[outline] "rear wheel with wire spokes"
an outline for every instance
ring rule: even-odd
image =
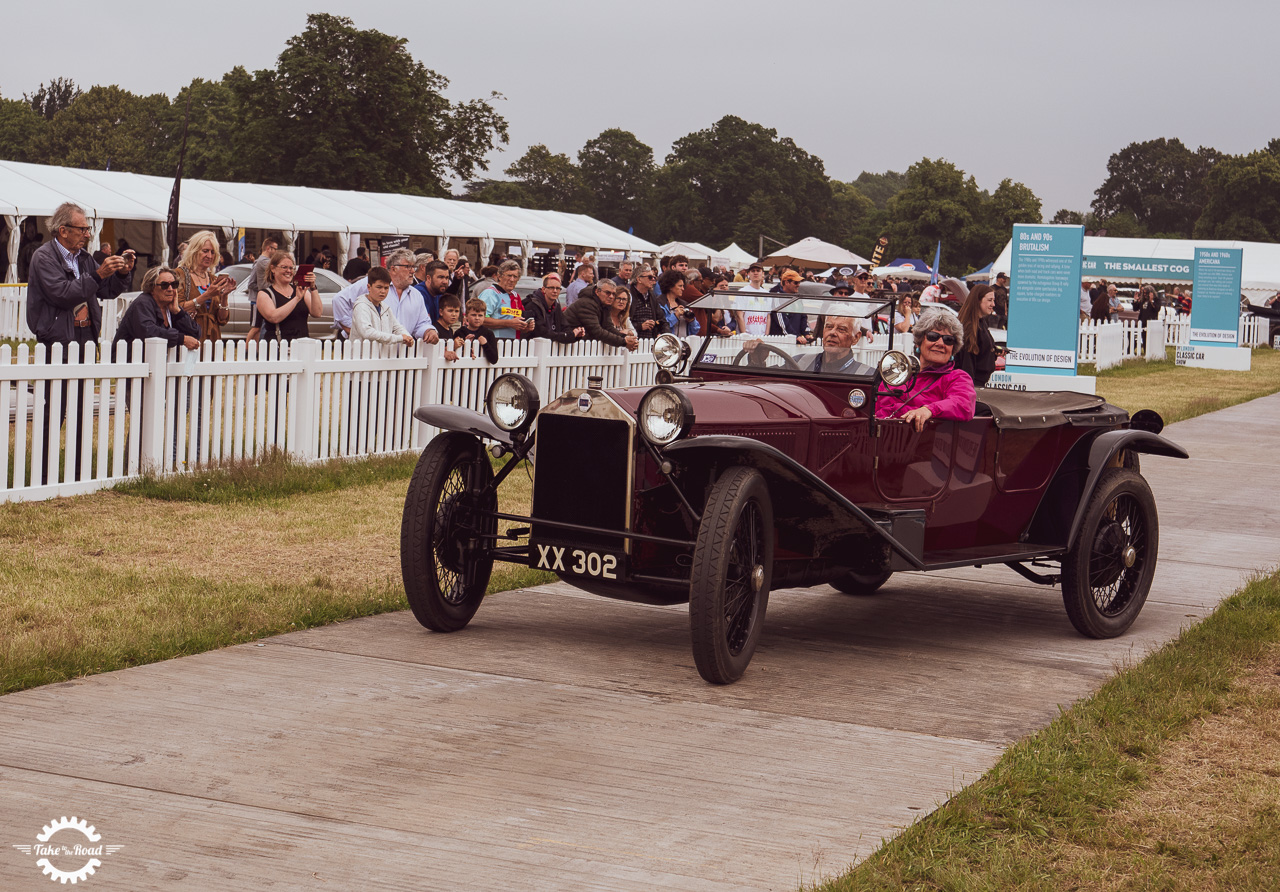
[[[402,575],[409,605],[420,624],[436,632],[452,632],[464,628],[476,612],[487,588],[493,565],[493,545],[497,528],[497,492],[485,492],[494,475],[492,468],[479,440],[470,434],[447,432],[435,437],[424,450],[416,466],[405,501],[401,534]]]
[[[774,546],[772,509],[767,484],[758,470],[735,466],[725,471],[714,484],[704,510],[695,545],[690,590],[690,618],[694,661],[703,679],[719,685],[737,681],[746,670],[759,640],[769,594]]]
[[[1105,471],[1091,495],[1078,536],[1062,563],[1062,595],[1069,618],[1079,632],[1092,638],[1109,638],[1123,634],[1133,623],[1144,605],[1154,574],[1158,549],[1158,521],[1154,499],[1146,481],[1134,470],[1118,468]]]

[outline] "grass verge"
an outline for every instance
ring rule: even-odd
[[[1119,366],[1097,372],[1096,392],[1113,404],[1133,412],[1145,408],[1158,411],[1167,423],[1173,423],[1280,391],[1280,350],[1257,348],[1252,351],[1252,368],[1248,373],[1174,366],[1171,347],[1168,362],[1129,360]],[[1081,365],[1079,374],[1095,374],[1092,365]]]
[[[1221,604],[1213,614],[1140,663],[1122,671],[1091,697],[1076,704],[1044,730],[1010,748],[988,774],[891,841],[844,876],[816,888],[824,890],[946,889],[961,890],[1162,888],[1167,889],[1274,889],[1280,865],[1280,689],[1274,675],[1280,668],[1280,573],[1256,579]],[[1210,726],[1266,726],[1272,760],[1240,771],[1234,794],[1204,795],[1198,808],[1188,811],[1187,783],[1166,784],[1164,799],[1143,792],[1160,789],[1171,765],[1196,763],[1174,752],[1183,741]],[[1221,773],[1202,765],[1205,790],[1221,789]],[[1238,722],[1240,713],[1253,713],[1254,721]]]
[[[399,568],[399,526],[406,487],[416,456],[300,467],[280,458],[260,468],[239,466],[203,474],[146,481],[80,498],[0,505],[0,694],[71,678],[191,654],[302,628],[407,608]],[[498,563],[489,586],[490,593],[552,581],[552,575],[514,564]],[[509,512],[527,512],[531,487],[528,475],[518,469],[501,488],[500,507]]]

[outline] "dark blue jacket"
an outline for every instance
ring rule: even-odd
[[[807,315],[800,313],[769,313],[770,322],[769,335],[778,335],[787,334],[796,337],[809,334]],[[769,293],[778,294],[783,293],[781,284],[777,284]],[[783,318],[781,327],[778,320],[779,315]],[[797,293],[794,297],[800,297]]]
[[[28,272],[28,285],[26,301],[27,324],[40,343],[70,343],[75,340],[74,309],[82,303],[87,305],[92,335],[96,341],[100,333],[102,312],[99,300],[105,298],[107,285],[97,274],[97,266],[88,253],[82,251],[76,259],[82,274],[78,280],[64,262],[54,240],[42,244],[32,255]]]

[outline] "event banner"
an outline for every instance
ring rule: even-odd
[[[1079,303],[1084,231],[1080,225],[1019,225],[1014,225],[1010,283],[1007,371],[1065,375],[1076,375],[1079,334]]]
[[[394,251],[400,249],[410,247],[410,241],[408,236],[387,236],[378,238],[378,245],[379,263],[385,267],[388,256]]]
[[[1237,346],[1240,308],[1242,268],[1242,248],[1195,248],[1192,308],[1190,326],[1190,345],[1195,346]]]
[[[1099,256],[1087,256],[1083,258],[1082,273],[1085,278],[1113,278],[1123,280],[1147,279],[1181,281],[1191,281],[1193,277],[1192,269],[1193,261],[1158,258],[1146,258]]]

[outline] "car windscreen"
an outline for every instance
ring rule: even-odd
[[[879,297],[870,299],[856,294],[848,297],[816,296],[796,296],[778,310],[785,313],[801,313],[812,316],[840,316],[866,319],[878,313],[885,312],[892,307],[892,301],[887,302]]]
[[[790,294],[717,290],[691,302],[689,306],[695,309],[708,310],[721,310],[751,312],[772,312],[794,300],[795,296]]]

